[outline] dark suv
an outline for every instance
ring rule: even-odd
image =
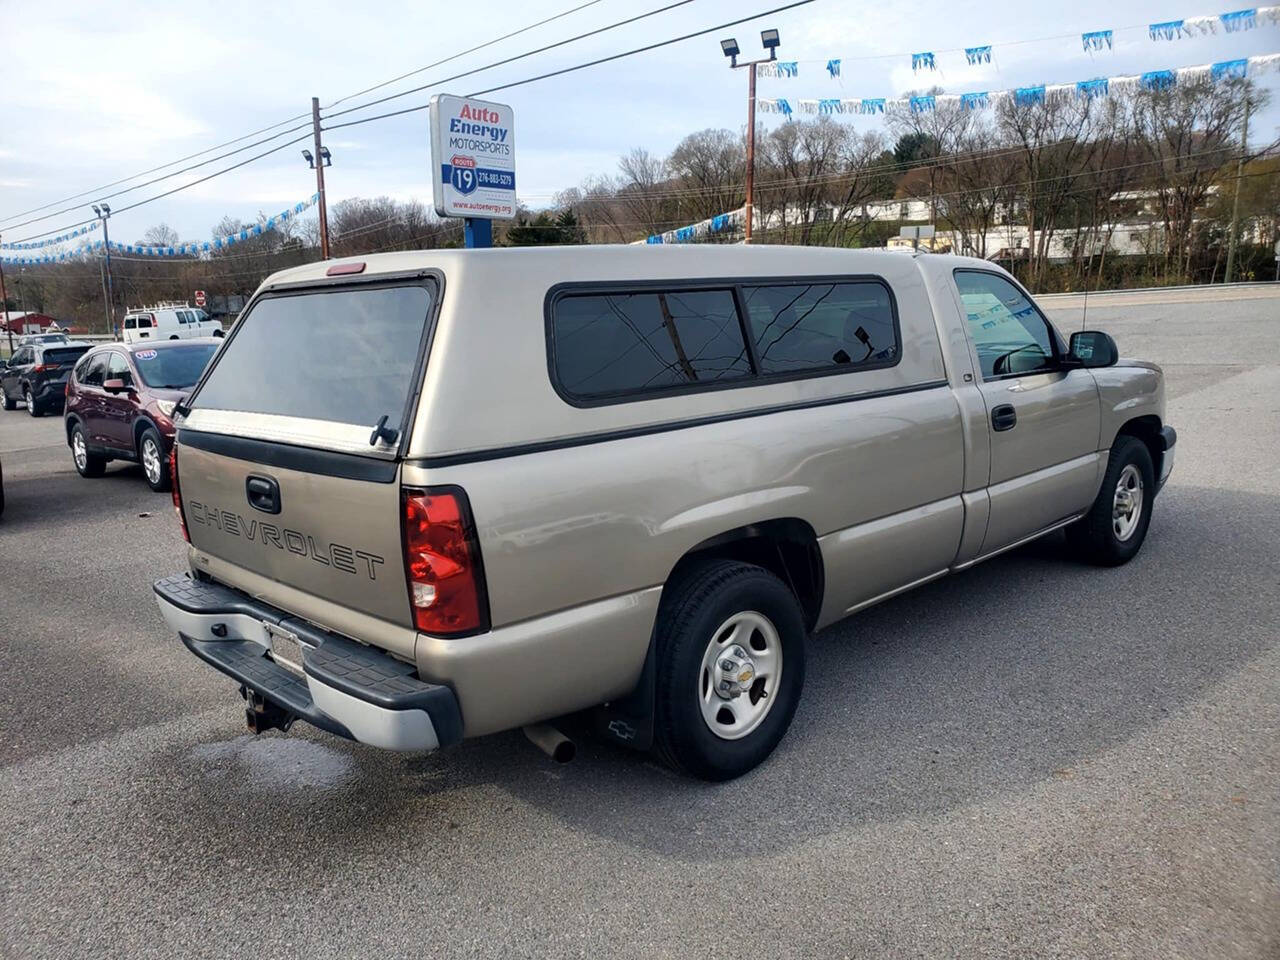
[[[203,338],[138,344],[108,344],[91,349],[76,365],[66,391],[65,421],[66,435],[77,471],[84,477],[100,477],[110,459],[123,459],[141,463],[146,480],[154,491],[168,490],[170,481],[167,460],[175,429],[172,418],[176,406],[198,380],[222,340]]]
[[[37,418],[47,412],[62,409],[67,378],[75,362],[90,349],[91,344],[74,341],[56,343],[26,343],[17,348],[7,364],[0,366],[0,398],[6,411],[14,410],[19,401],[25,402],[29,415]]]

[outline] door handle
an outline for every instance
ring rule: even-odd
[[[270,514],[279,514],[281,509],[279,488],[277,481],[268,477],[252,475],[246,478],[246,496],[249,504],[255,509]]]
[[[1015,426],[1017,421],[1016,410],[1012,404],[1001,404],[991,410],[991,422],[993,430],[998,432],[1007,431]]]

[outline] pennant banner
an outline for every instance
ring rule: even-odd
[[[757,99],[757,108],[763,112],[781,114],[789,118],[796,112],[813,115],[853,114],[860,115],[884,114],[887,109],[907,110],[913,113],[933,112],[941,105],[956,105],[965,110],[986,109],[1003,100],[1011,100],[1021,107],[1045,103],[1046,99],[1064,96],[1092,99],[1139,88],[1156,91],[1168,89],[1182,82],[1189,82],[1207,77],[1218,82],[1260,76],[1267,73],[1280,72],[1280,53],[1166,70],[1150,71],[1142,74],[1095,78],[1074,83],[1031,86],[999,91],[983,91],[958,94],[943,94],[890,98],[842,98],[800,99],[794,102],[784,99]]]
[[[300,202],[261,223],[256,223],[234,234],[208,241],[165,246],[138,244],[125,244],[110,240],[109,247],[112,252],[131,255],[160,257],[183,256],[195,256],[228,247],[275,229],[290,219],[298,216],[318,201],[318,193],[308,199]],[[100,238],[82,249],[34,257],[3,259],[4,264],[25,265],[35,265],[62,262],[76,258],[83,252],[97,252],[108,245]],[[88,232],[87,228],[58,239],[66,239]]]
[[[55,245],[61,244],[99,229],[101,222],[95,222],[75,230],[53,238],[25,243],[0,243],[0,249],[11,250],[23,250],[40,249]]]
[[[1081,34],[1082,44],[1084,52],[1099,51],[1105,48],[1109,50],[1113,48],[1113,30],[1103,30]]]
[[[697,239],[716,234],[739,227],[745,223],[744,207],[733,211],[721,214],[684,227],[647,237],[643,244],[681,244],[693,242]]]
[[[1254,29],[1267,25],[1280,25],[1280,6],[1265,6],[1234,11],[1212,16],[1202,16],[1152,23],[1147,28],[1150,39],[1156,41],[1228,33],[1235,33]],[[1114,29],[1085,32],[1079,35],[1084,53],[1114,50]],[[757,69],[760,77],[796,78],[799,74],[798,61],[761,64]],[[938,70],[936,53],[931,50],[910,54],[913,72]],[[963,48],[967,64],[975,65],[992,62],[992,45]],[[841,59],[825,60],[827,73],[833,80],[841,76]]]
[[[776,61],[756,65],[757,77],[767,77],[796,78],[799,73],[797,61],[784,62]]]

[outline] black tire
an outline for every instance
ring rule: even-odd
[[[17,402],[1,389],[0,390],[0,396],[3,400],[3,409],[6,411],[12,411],[16,409]]]
[[[43,412],[35,401],[29,387],[24,389],[24,398],[29,416],[37,418],[43,416]]]
[[[1128,562],[1140,551],[1148,530],[1155,493],[1154,469],[1150,451],[1140,439],[1122,434],[1113,444],[1109,456],[1108,467],[1097,496],[1089,512],[1066,530],[1068,542],[1074,553],[1083,561],[1102,566],[1117,566]],[[1124,522],[1115,517],[1117,487],[1129,466],[1138,472],[1141,496],[1136,524],[1123,540],[1119,535],[1116,527]]]
[[[724,781],[745,774],[767,758],[783,738],[792,720],[803,689],[806,631],[803,613],[794,595],[782,581],[765,569],[734,561],[718,560],[695,566],[665,588],[656,626],[657,662],[654,753],[661,761],[679,772],[711,781]],[[782,664],[780,686],[766,692],[774,701],[756,727],[739,739],[725,739],[713,732],[704,716],[699,691],[704,657],[719,627],[734,615],[749,612],[759,613],[770,621],[780,641]],[[756,687],[738,695],[757,704]],[[752,642],[763,640],[758,634],[752,634]]]
[[[73,453],[73,461],[79,474],[83,477],[90,478],[97,478],[103,476],[107,462],[105,458],[87,451],[87,441],[82,426],[78,423],[73,426],[71,434],[71,445]],[[86,453],[83,467],[75,456],[75,445],[77,434],[86,446]]]
[[[152,427],[147,427],[142,432],[138,439],[137,451],[139,462],[143,467],[144,476],[150,488],[156,492],[164,492],[170,489],[170,474],[168,468],[164,442],[157,430]],[[154,444],[159,466],[159,479],[153,482],[152,477],[148,472],[146,451],[148,443]]]
[[[223,330],[215,330],[212,335],[215,338],[223,338],[225,334]]]

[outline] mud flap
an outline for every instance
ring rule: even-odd
[[[595,708],[592,712],[593,728],[598,736],[626,747],[642,751],[650,750],[653,742],[656,689],[656,643],[651,640],[640,678],[632,692],[625,697]]]

